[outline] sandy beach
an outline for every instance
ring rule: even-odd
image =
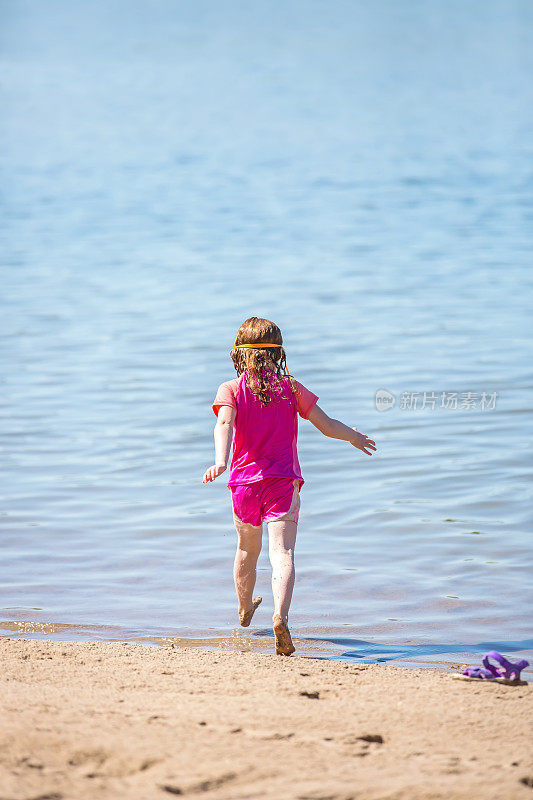
[[[65,643],[4,639],[0,641],[1,666],[2,730],[0,800],[66,800],[70,798],[163,798],[175,796],[203,796],[215,799],[280,798],[287,800],[404,800],[472,798],[519,800],[532,797],[533,773],[531,734],[533,695],[531,684],[518,686],[453,680],[451,671],[351,664],[294,656],[287,658],[264,654],[154,647],[117,643]]]

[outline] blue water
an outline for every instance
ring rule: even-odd
[[[151,2],[35,3],[22,0],[1,4],[3,124],[0,137],[2,179],[1,266],[0,522],[2,635],[78,639],[115,639],[271,650],[269,568],[266,547],[261,557],[257,591],[266,598],[250,629],[237,630],[232,571],[235,538],[225,480],[205,487],[200,478],[212,459],[212,399],[219,383],[234,376],[228,354],[237,326],[251,314],[274,319],[283,330],[291,373],[317,394],[322,408],[374,438],[379,451],[371,457],[323,437],[307,422],[300,423],[299,450],[304,476],[291,626],[300,653],[406,664],[475,663],[489,649],[533,657],[531,553],[531,333],[533,217],[533,9],[528,1],[344,2]],[[383,388],[396,397],[392,409],[378,410],[374,394]],[[440,405],[455,391],[458,408]]]

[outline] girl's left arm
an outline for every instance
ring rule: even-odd
[[[372,455],[372,451],[376,451],[375,441],[371,439],[365,434],[360,433],[356,428],[351,428],[340,421],[329,417],[319,406],[315,404],[308,416],[309,421],[322,433],[327,437],[337,439],[348,441],[355,447],[368,455]]]
[[[215,464],[210,467],[204,474],[202,481],[204,483],[213,481],[226,470],[231,446],[234,422],[236,414],[235,409],[230,406],[222,405],[219,410],[216,424],[214,430],[215,454]]]

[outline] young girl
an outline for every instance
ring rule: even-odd
[[[281,330],[267,319],[252,317],[244,322],[238,330],[231,356],[238,377],[219,386],[212,408],[218,419],[214,429],[215,463],[203,475],[203,484],[212,481],[226,470],[231,444],[233,451],[228,487],[232,493],[233,517],[238,537],[234,574],[240,625],[247,628],[262,598],[252,596],[256,580],[256,565],[261,549],[262,523],[267,522],[274,603],[273,625],[276,654],[289,655],[295,651],[288,627],[288,616],[295,578],[294,553],[300,503],[299,492],[304,483],[297,455],[298,414],[309,421],[326,436],[347,441],[368,455],[375,449],[375,442],[363,434],[326,415],[317,404],[318,397],[293,378],[288,371]]]

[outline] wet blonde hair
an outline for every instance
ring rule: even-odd
[[[264,405],[273,400],[276,395],[281,396],[282,389],[280,383],[281,378],[288,377],[291,390],[295,395],[296,391],[294,380],[288,371],[286,363],[286,358],[281,331],[277,325],[269,320],[255,317],[251,317],[242,324],[237,332],[234,346],[230,353],[238,377],[246,372],[246,384]],[[249,347],[240,349],[239,345],[265,344],[269,343],[279,345],[271,348],[265,347],[257,348]],[[271,380],[272,372],[278,379],[277,385],[273,384]]]

